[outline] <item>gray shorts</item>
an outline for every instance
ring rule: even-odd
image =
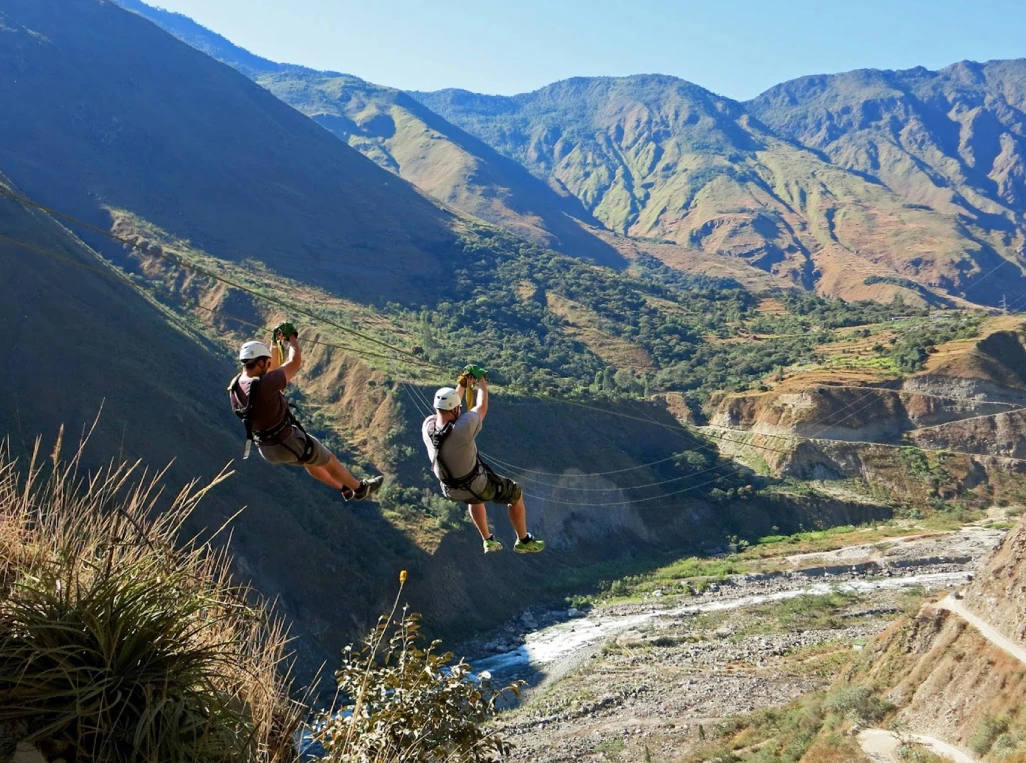
[[[281,442],[277,444],[261,444],[257,447],[263,459],[269,463],[277,465],[318,466],[324,466],[330,463],[332,455],[328,449],[314,437],[294,427],[292,433]],[[300,456],[305,452],[308,440],[313,448],[312,457],[305,462],[300,462]]]
[[[451,500],[458,503],[472,504],[489,502],[507,505],[516,503],[522,496],[522,489],[515,481],[497,474],[485,464],[485,472],[486,482],[481,485],[475,484],[472,492],[468,490],[449,490],[444,488],[447,497]]]

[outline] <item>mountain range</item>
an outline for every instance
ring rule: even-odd
[[[154,9],[136,0],[122,2],[201,50],[233,66],[379,164],[457,210],[503,226],[542,245],[607,264],[616,264],[611,248],[629,260],[639,247],[675,267],[708,272],[710,259],[727,260],[738,274],[754,267],[790,284],[836,296],[888,300],[899,294],[916,302],[944,297],[985,304],[1026,301],[1023,165],[1025,60],[956,64],[940,71],[864,71],[808,77],[781,84],[744,104],[671,76],[649,75],[615,78],[575,78],[517,96],[488,96],[457,90],[406,93],[346,75],[265,61],[180,15]]]

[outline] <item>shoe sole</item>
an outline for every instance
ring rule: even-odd
[[[374,495],[381,487],[384,480],[384,476],[380,476],[366,481],[367,487],[367,492],[363,496],[357,497],[354,496],[352,500],[362,501]]]
[[[541,548],[520,548],[514,547],[514,552],[522,554],[528,554],[539,553],[545,550],[543,545]]]

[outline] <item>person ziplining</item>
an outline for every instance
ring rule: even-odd
[[[360,481],[319,441],[304,430],[291,411],[283,392],[302,365],[302,354],[296,330],[291,323],[282,323],[272,334],[277,343],[273,354],[264,342],[248,341],[240,347],[239,358],[244,368],[232,381],[228,388],[232,409],[245,425],[247,441],[244,458],[248,458],[251,444],[255,444],[262,458],[270,464],[303,466],[312,477],[338,490],[345,500],[362,500],[376,493],[383,483],[382,475]],[[282,362],[281,345],[288,342],[288,357]]]
[[[515,481],[497,474],[480,459],[476,439],[488,411],[488,391],[485,370],[477,366],[467,366],[457,381],[457,388],[443,387],[434,396],[434,414],[425,419],[422,426],[422,436],[435,476],[439,479],[443,495],[453,502],[467,505],[469,514],[481,537],[485,554],[500,551],[503,547],[489,529],[485,502],[507,504],[509,519],[517,535],[513,548],[516,553],[536,553],[544,550],[545,542],[535,538],[527,531],[525,506],[521,488]],[[475,406],[462,414],[462,402],[467,390],[476,388]]]

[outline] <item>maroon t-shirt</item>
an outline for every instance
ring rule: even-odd
[[[287,414],[287,403],[281,392],[288,386],[285,371],[279,368],[266,373],[260,378],[257,387],[257,396],[253,403],[251,418],[253,432],[274,428]],[[254,380],[241,375],[238,384],[239,392],[234,393],[241,408],[249,404],[249,394]],[[291,427],[282,432],[281,440],[291,433]]]

